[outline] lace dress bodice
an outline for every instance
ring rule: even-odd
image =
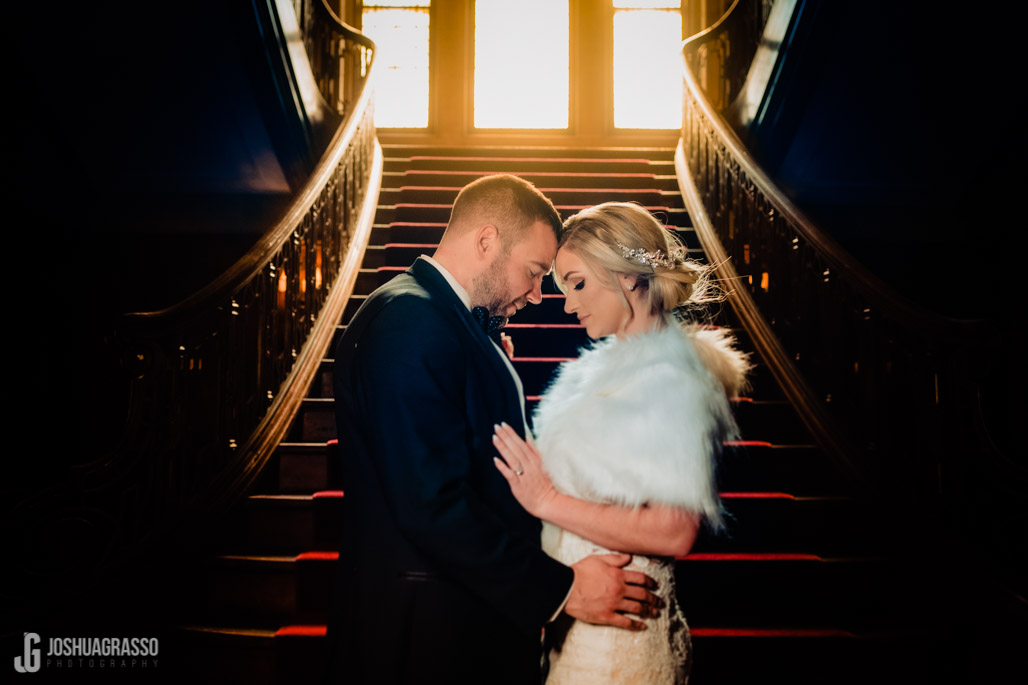
[[[591,624],[575,620],[565,615],[546,628],[545,645],[549,667],[545,685],[579,685],[595,683],[609,685],[678,685],[687,683],[691,664],[691,642],[688,626],[678,606],[675,595],[674,559],[634,555],[627,568],[645,573],[657,582],[655,593],[664,600],[665,607],[656,618],[631,617],[646,624],[647,630],[632,631],[616,627]],[[544,551],[569,566],[592,554],[605,554],[611,551],[570,532],[545,524],[543,539]]]

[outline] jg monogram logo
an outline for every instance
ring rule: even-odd
[[[24,633],[24,655],[15,657],[14,662],[14,667],[17,672],[22,673],[32,673],[37,672],[40,668],[40,648],[33,646],[39,644],[40,640],[40,636],[35,633]]]

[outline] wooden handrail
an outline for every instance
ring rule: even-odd
[[[354,85],[356,96],[315,168],[284,214],[248,252],[219,277],[184,300],[162,310],[125,314],[108,334],[108,348],[118,353],[128,382],[124,428],[116,444],[91,463],[79,466],[74,478],[84,485],[73,498],[35,492],[17,506],[23,521],[48,519],[88,521],[106,555],[98,564],[117,563],[143,542],[175,527],[204,520],[204,516],[238,499],[251,486],[288,430],[318,370],[355,283],[374,220],[384,159],[374,129],[372,71],[374,43],[341,22],[325,7],[311,15],[318,17],[315,31],[328,38],[335,63],[320,66]]]
[[[708,101],[693,72],[688,67],[684,69],[685,84],[708,120],[711,129],[739,169],[769,201],[771,207],[786,221],[794,227],[799,237],[811,245],[836,272],[844,272],[861,294],[887,310],[894,316],[901,317],[934,330],[971,333],[983,322],[978,319],[960,319],[935,313],[901,296],[868,269],[828,234],[822,230],[798,208],[766,173],[734,131]],[[744,0],[736,0],[723,17],[712,27],[684,41],[682,53],[687,53],[718,36],[717,29],[722,27],[732,10]]]
[[[271,229],[267,231],[249,251],[216,279],[180,302],[160,310],[126,314],[129,327],[145,321],[152,330],[172,326],[184,317],[191,317],[214,301],[222,300],[252,278],[271,261],[271,257],[278,252],[311,208],[331,176],[337,169],[348,149],[355,141],[359,127],[364,123],[361,116],[350,116],[340,126],[307,182],[297,195],[284,215]],[[368,111],[371,106],[372,90],[366,80],[361,90],[360,99],[353,110],[357,113]]]
[[[376,49],[375,43],[368,37],[357,29],[344,22],[331,8],[328,4],[326,0],[315,0],[315,6],[316,10],[323,18],[328,23],[347,41],[351,41],[372,50]]]
[[[961,361],[984,355],[998,343],[983,333],[983,321],[942,316],[902,298],[811,221],[766,174],[721,115],[732,93],[745,81],[745,70],[729,73],[706,64],[706,73],[718,73],[723,82],[703,87],[694,69],[702,63],[698,51],[746,54],[744,43],[755,44],[760,34],[730,35],[741,25],[729,15],[753,11],[755,3],[738,0],[718,23],[683,43],[685,93],[682,136],[675,157],[680,188],[702,245],[731,293],[729,300],[760,354],[818,442],[853,479],[880,487],[916,485],[927,492],[937,491],[941,462],[949,460],[955,448],[940,437],[954,421],[980,422],[967,430],[988,431],[983,422],[955,412],[962,397],[977,397],[980,380],[973,371],[955,372]],[[716,92],[722,108],[713,106],[709,93]],[[1002,469],[1003,457],[994,453],[992,461]],[[722,58],[706,53],[706,60]]]

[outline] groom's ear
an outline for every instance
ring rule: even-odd
[[[492,255],[500,250],[500,238],[496,226],[492,224],[487,224],[482,226],[476,231],[474,247],[476,256],[487,261],[492,261]]]

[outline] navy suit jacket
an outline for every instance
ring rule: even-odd
[[[493,462],[492,427],[503,420],[522,431],[522,400],[503,358],[439,271],[420,259],[410,269],[373,293],[352,319],[335,350],[334,389],[345,496],[343,532],[334,610],[329,628],[333,681],[354,683],[469,682],[538,682],[540,630],[566,597],[574,572],[540,551],[540,523],[518,504]]]

